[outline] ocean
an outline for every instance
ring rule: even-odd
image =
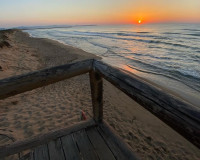
[[[153,82],[153,83],[163,87],[179,96],[181,98],[198,107],[200,107],[200,24],[144,24],[140,25],[118,25],[76,26],[72,26],[57,28],[32,28],[29,30],[24,30],[34,37],[45,38],[52,39],[84,50],[88,52],[93,53],[101,57],[106,62],[110,64],[124,69]]]

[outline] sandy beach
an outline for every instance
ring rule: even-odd
[[[85,112],[88,118],[92,116],[92,109],[90,93],[89,76],[86,74],[76,77],[44,87],[40,88],[18,95],[0,101],[0,146],[9,143],[31,137],[35,135],[43,133],[70,125],[81,121],[81,109]],[[200,159],[200,150],[186,140],[135,102],[108,82],[104,80],[104,118],[116,131],[132,148],[138,155],[142,159],[159,159],[196,160]],[[28,34],[18,30],[12,30],[8,31],[0,31],[0,79],[25,73],[49,67],[82,60],[90,58],[100,58],[92,54],[77,48],[71,47],[52,40],[39,38],[31,38]]]

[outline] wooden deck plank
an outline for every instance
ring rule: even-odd
[[[91,128],[86,131],[88,136],[90,140],[93,145],[96,152],[97,153],[100,160],[115,160],[115,158],[113,154],[107,145],[104,140],[99,133],[95,127],[93,128]]]
[[[107,124],[104,120],[103,122],[99,124],[98,128],[97,128],[98,130],[104,138],[107,143],[107,144],[110,148],[117,159],[122,159],[137,160],[139,159],[137,155],[135,154],[129,145],[124,142],[122,138],[118,135],[117,134],[113,129],[114,128],[111,128],[109,124]],[[120,157],[122,158],[119,158]]]
[[[60,138],[57,139],[53,141],[50,141],[48,144],[49,154],[50,160],[65,160],[65,156],[63,151],[61,142]]]
[[[126,160],[126,157],[124,157],[123,153],[113,142],[111,138],[107,135],[98,127],[97,129],[104,139],[109,147],[110,148],[111,148],[113,154],[117,160]]]
[[[99,160],[99,159],[96,153],[95,152],[93,147],[89,140],[87,135],[85,131],[86,130],[82,130],[73,134],[75,142],[76,142],[79,148],[81,155],[82,156],[84,160]]]
[[[45,145],[41,145],[34,149],[34,160],[49,160],[49,156],[47,144],[43,144]]]
[[[12,144],[8,144],[3,146],[0,146],[0,158],[10,155],[18,153],[28,149],[31,149],[43,144],[47,143],[51,140],[67,135],[83,129],[88,127],[95,126],[96,124],[93,119],[89,119],[89,120],[81,122],[78,123],[74,125],[68,126],[65,128],[60,129],[51,131],[47,133],[37,135],[33,137],[20,141],[13,142]]]
[[[66,160],[81,160],[81,157],[78,149],[76,143],[75,143],[73,138],[72,135],[68,135],[63,137],[62,136],[61,140],[63,148],[65,154]]]
[[[104,139],[106,143],[109,147],[117,160],[138,160],[138,158],[132,151],[128,145],[124,143],[120,137],[116,135],[114,131],[110,128],[109,127],[105,122],[102,122],[97,128],[97,129],[101,135]]]
[[[115,133],[104,121],[95,125],[86,126],[82,126],[82,129],[78,130],[70,130],[66,135],[60,134],[63,136],[55,137],[48,142],[44,140],[41,146],[34,148],[33,159],[38,160],[42,159],[47,160],[82,160],[108,160],[106,159],[113,160],[128,160],[126,159],[132,160],[136,160],[135,156],[129,146],[125,145],[120,137],[115,135]],[[28,159],[31,157],[32,156],[28,156]],[[25,160],[27,156],[24,156]]]

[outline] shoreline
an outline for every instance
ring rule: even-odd
[[[199,107],[200,101],[200,94],[198,91],[194,90],[181,82],[170,78],[165,77],[161,75],[152,74],[140,71],[139,71],[128,66],[123,67],[130,72],[135,76],[158,88],[162,90],[166,93],[171,95],[174,96],[181,101],[183,101],[186,103],[188,103],[195,108],[200,109],[200,105]],[[178,85],[178,89],[177,87]],[[183,91],[184,89],[184,93]]]
[[[47,132],[56,128],[60,128],[80,121],[80,110],[86,112],[88,119],[92,114],[92,110],[90,93],[89,78],[88,74],[76,77],[28,92],[0,101],[0,114],[1,118],[0,125],[0,133],[8,135],[16,140],[27,138],[38,134]],[[198,149],[175,132],[157,118],[152,115],[131,99],[108,82],[104,80],[104,118],[116,131],[132,148],[140,157],[142,159],[200,159],[200,154],[199,149]],[[0,71],[0,78],[13,75],[25,73],[47,67],[68,63],[93,57],[94,59],[99,57],[76,48],[62,44],[56,41],[42,38],[32,38],[20,31],[16,31],[13,33],[8,35],[9,39],[7,41],[10,43],[11,47],[6,47],[0,48],[0,61],[3,71]],[[1,60],[5,61],[4,66],[3,64]]]
[[[194,108],[200,109],[200,105],[199,107],[200,101],[200,92],[199,92],[195,90],[183,83],[177,80],[173,79],[160,75],[156,75],[149,73],[143,72],[130,67],[123,64],[120,64],[120,66],[114,62],[109,63],[109,60],[104,59],[104,57],[101,57],[103,61],[104,61],[109,64],[113,65],[119,68],[124,69],[127,71],[131,72],[134,76],[136,76],[141,79],[161,89],[165,92],[171,94],[171,95],[176,97],[182,101],[183,101],[190,104],[190,105],[194,106]],[[56,39],[50,39],[52,40],[63,44],[68,46],[75,47],[64,42],[60,41]],[[29,32],[24,31],[24,33],[27,33],[30,37],[37,38],[28,33]],[[95,54],[93,55],[97,55],[97,56],[99,55]],[[94,53],[89,52],[92,54]]]

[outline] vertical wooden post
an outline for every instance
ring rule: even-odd
[[[95,121],[100,122],[102,121],[103,117],[103,83],[101,75],[100,75],[94,71],[90,71],[90,81],[91,93],[93,109],[93,117]]]

